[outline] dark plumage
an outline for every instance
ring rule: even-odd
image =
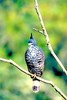
[[[44,69],[44,54],[41,48],[39,48],[36,44],[36,42],[31,33],[31,36],[28,42],[29,46],[25,53],[25,60],[28,67],[28,71],[33,74],[35,74],[40,77],[42,76]],[[38,92],[39,90],[39,81],[38,80],[34,78],[33,80],[34,81],[33,90],[33,91]]]

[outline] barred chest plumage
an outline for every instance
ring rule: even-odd
[[[40,77],[42,76],[44,69],[44,54],[41,48],[38,47],[36,41],[33,37],[32,32],[29,40],[28,43],[29,46],[25,53],[25,59],[28,69],[29,72],[33,74],[35,74]],[[40,88],[40,81],[35,77],[31,77],[33,82],[32,90],[35,92],[38,92]]]
[[[40,77],[43,73],[44,67],[44,55],[42,49],[37,46],[32,45],[30,46],[29,46],[25,54],[25,58],[28,68],[29,72],[32,72],[30,73],[35,74]]]

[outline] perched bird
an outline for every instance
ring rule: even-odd
[[[35,40],[32,35],[32,32],[29,40],[28,43],[29,46],[25,53],[25,59],[28,69],[29,72],[39,77],[41,77],[43,73],[44,69],[44,54],[41,48],[38,47]],[[34,92],[38,92],[40,87],[39,84],[41,82],[34,77],[31,77],[33,81],[33,87],[32,88]]]

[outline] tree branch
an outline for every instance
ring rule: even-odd
[[[36,29],[33,29],[41,33],[45,36],[48,48],[53,56],[56,60],[62,69],[65,74],[67,75],[67,71],[59,59],[54,52],[50,43],[49,37],[47,33],[46,29],[43,22],[41,14],[38,7],[38,3],[37,0],[34,0],[35,8],[37,14],[42,28],[42,31],[40,31]]]
[[[43,31],[41,31],[35,28],[33,28],[33,30],[42,34],[43,34]]]
[[[45,80],[37,76],[36,77],[37,79],[42,82],[50,85],[54,88],[56,92],[57,92],[66,100],[67,100],[67,96],[65,96],[63,92],[51,81]],[[0,61],[4,62],[9,63],[14,66],[22,72],[30,76],[35,76],[22,68],[12,60],[4,59],[5,58],[0,58]]]

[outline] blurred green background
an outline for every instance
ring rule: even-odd
[[[46,44],[45,38],[43,35],[36,32],[31,29],[34,27],[35,27],[41,30],[40,21],[39,23],[38,17],[35,11],[34,6],[34,0],[0,0],[0,57],[14,60],[14,61],[25,69],[27,70],[27,66],[26,65],[24,55],[26,50],[28,46],[27,42],[30,36],[31,31],[32,32],[37,42],[38,46],[42,48],[44,52],[45,56],[45,64],[43,78],[48,80],[52,80],[67,96],[67,78],[58,64],[52,56],[49,51]],[[32,92],[32,81],[30,77],[23,73],[18,70],[18,69],[11,65],[0,61],[0,100],[63,100],[63,98],[50,86],[46,84],[41,83],[40,86],[40,92],[36,93],[36,94]],[[45,26],[47,30],[48,34],[50,38],[50,41],[55,52],[60,59],[64,65],[67,70],[67,0],[38,0],[39,6],[39,8],[41,12]]]

